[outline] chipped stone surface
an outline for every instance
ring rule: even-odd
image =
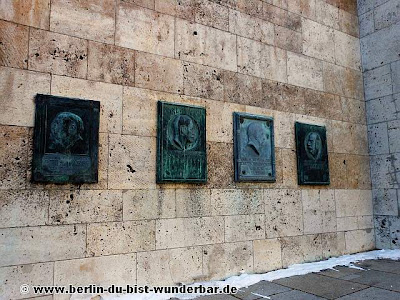
[[[315,59],[289,52],[287,53],[288,84],[296,85],[302,87],[309,88],[317,90],[323,90],[322,67],[322,62]]]
[[[225,216],[225,242],[233,242],[250,240],[263,239],[265,238],[265,220],[264,215],[260,214],[253,215],[245,215]]]
[[[29,31],[28,27],[23,26],[16,24],[0,20],[0,65],[19,68],[22,69],[26,69],[28,60],[28,35]]]
[[[87,229],[87,254],[90,256],[96,256],[127,253],[139,251],[155,250],[155,221],[125,221],[123,222],[118,222],[98,223],[88,224]]]
[[[100,2],[95,0],[82,1],[76,0],[68,1],[66,2],[62,0],[52,0],[51,5],[51,10],[50,29],[53,31],[106,43],[114,43],[115,23],[115,6],[117,2],[113,0],[104,0]]]
[[[209,26],[219,29],[227,31],[229,30],[229,10],[228,8],[217,3],[206,0],[198,0],[194,2],[197,7],[195,11],[194,18],[196,23],[198,23]],[[177,1],[181,2],[181,0],[176,1]]]
[[[6,20],[25,25],[43,29],[49,29],[50,17],[50,0],[6,0],[1,2],[0,19]]]
[[[254,273],[263,273],[282,268],[281,249],[281,243],[279,239],[266,239],[262,240],[253,240],[254,260]]]
[[[137,272],[138,276],[137,281],[138,285],[174,285],[182,283],[190,283],[196,281],[202,277],[202,251],[201,247],[189,247],[185,248],[152,251],[150,252],[142,252],[138,253],[138,268]]]
[[[211,191],[208,189],[176,189],[176,214],[178,218],[183,217],[194,217],[207,216],[211,215]]]
[[[264,206],[262,194],[262,189],[212,189],[211,192],[211,201],[212,213],[215,215],[226,215],[249,214],[260,214],[264,213]]]

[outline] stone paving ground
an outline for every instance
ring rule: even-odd
[[[362,270],[345,267],[336,267],[337,271],[333,270],[327,270],[317,273],[311,273],[306,275],[296,276],[281,279],[270,282],[262,281],[247,288],[241,289],[236,295],[219,295],[198,297],[197,300],[236,300],[240,299],[245,300],[265,299],[280,300],[316,300],[321,299],[366,300],[374,299],[389,300],[396,300],[400,299],[400,261],[386,260],[369,260],[354,264],[364,269]]]

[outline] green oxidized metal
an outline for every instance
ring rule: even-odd
[[[175,182],[204,183],[207,181],[206,133],[206,116],[205,109],[201,107],[184,105],[159,101],[158,106],[157,146],[157,183]]]

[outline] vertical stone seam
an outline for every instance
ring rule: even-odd
[[[116,45],[116,32],[117,16],[117,9],[119,9],[119,5],[118,0],[115,0],[114,3],[114,45]]]
[[[87,53],[86,68],[87,66],[86,70],[86,74],[84,80],[89,80],[89,50],[90,52],[89,47],[89,40],[86,40],[86,47]],[[77,78],[79,78],[78,76]]]
[[[173,15],[174,19],[174,46],[173,44],[174,48],[173,46],[174,50],[173,48],[174,53],[173,54],[173,58],[176,59],[176,46],[177,32],[176,21],[176,17],[174,16]]]

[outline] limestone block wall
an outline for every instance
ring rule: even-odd
[[[400,109],[400,2],[396,0],[381,0],[379,1],[359,1],[359,8],[362,58],[364,75],[365,93],[370,151],[371,155],[371,169],[376,235],[376,247],[381,248],[400,248],[400,243],[399,239],[400,225],[398,198],[399,181],[400,133],[399,113]]]
[[[361,70],[358,20],[355,0],[217,0],[213,1],[201,0],[85,0],[1,0],[0,9],[0,294],[7,298],[32,297],[18,293],[20,284],[73,284],[106,283],[171,284],[223,278],[242,272],[264,272],[297,263],[374,249],[373,212],[363,82]],[[99,170],[98,184],[70,185],[43,185],[30,183],[34,108],[34,95],[41,93],[97,100],[101,103]],[[175,184],[156,185],[156,104],[159,100],[203,106],[207,112],[208,183],[203,185]],[[274,120],[277,172],[276,183],[234,183],[233,178],[233,141],[232,115],[235,111],[272,116]],[[294,127],[295,120],[327,126],[331,186],[298,186],[297,179]]]

